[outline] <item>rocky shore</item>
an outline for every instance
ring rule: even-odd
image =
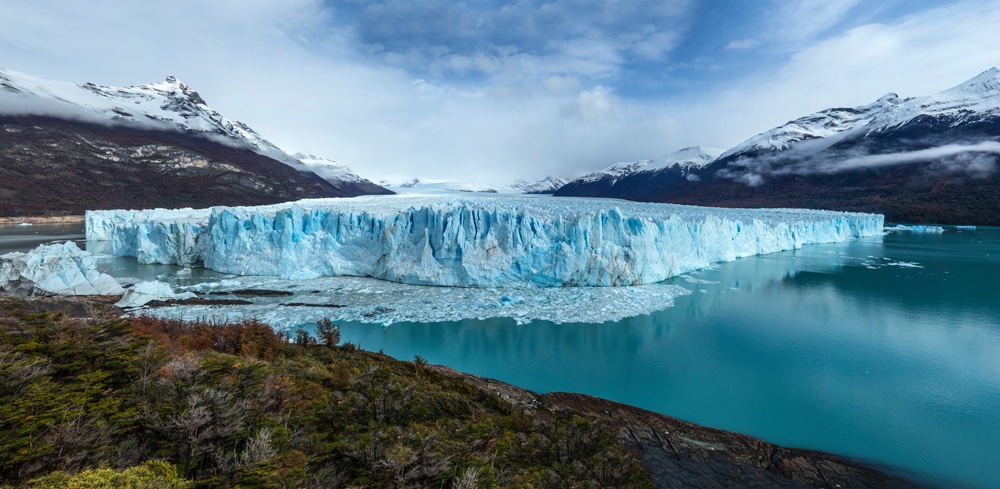
[[[0,225],[35,224],[80,224],[84,223],[84,215],[60,215],[58,216],[28,216],[6,217],[0,217]]]
[[[459,377],[506,400],[533,415],[542,410],[571,413],[598,420],[616,433],[619,442],[634,453],[651,472],[653,481],[659,488],[895,488],[916,488],[925,486],[884,473],[838,456],[822,452],[781,447],[747,435],[700,426],[679,419],[608,400],[576,393],[551,393],[542,395],[491,379],[482,378],[441,366],[433,366],[437,371]]]

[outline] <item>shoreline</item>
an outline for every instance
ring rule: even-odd
[[[25,223],[34,224],[71,224],[84,223],[85,219],[83,215],[68,215],[66,216],[22,216],[0,217],[0,225],[19,224]]]
[[[553,392],[541,394],[500,381],[458,371],[443,365],[427,365],[428,369],[445,376],[458,378],[505,403],[532,419],[539,419],[561,411],[598,422],[611,430],[619,445],[635,456],[649,472],[654,485],[661,488],[688,487],[764,487],[787,488],[822,487],[861,487],[891,489],[931,487],[934,482],[913,480],[891,468],[882,469],[872,464],[825,452],[781,446],[748,435],[699,425],[637,407],[583,394]],[[8,301],[18,302],[33,312],[57,312],[73,318],[95,319],[120,316],[124,311],[112,305],[118,296],[40,297],[16,297],[0,295],[0,305]]]

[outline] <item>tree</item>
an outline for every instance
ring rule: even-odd
[[[316,323],[317,334],[325,346],[332,348],[336,346],[340,343],[341,337],[339,325],[335,324],[328,318],[324,318]]]

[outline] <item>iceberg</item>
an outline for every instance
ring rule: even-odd
[[[655,283],[718,262],[801,247],[806,244],[840,241],[883,233],[883,215],[795,209],[725,209],[598,199],[510,196],[404,196],[316,199],[266,206],[141,211],[90,211],[86,217],[88,239],[110,240],[112,255],[136,257],[139,262],[184,265],[199,264],[222,273],[303,278],[338,276],[370,277],[404,284],[473,287],[513,287],[625,286]]]
[[[945,229],[940,226],[918,225],[896,225],[894,226],[884,227],[885,231],[907,232],[929,234],[937,234],[944,233]]]
[[[72,241],[61,244],[41,245],[26,253],[17,252],[0,255],[0,291],[15,293],[53,295],[121,295],[125,290],[109,275],[99,272],[96,267],[96,259],[91,253],[81,250]]]

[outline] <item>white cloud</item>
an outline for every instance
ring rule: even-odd
[[[889,92],[907,96],[930,95],[954,86],[1000,63],[1000,10],[993,1],[967,1],[914,14],[891,24],[865,24],[817,42],[807,44],[776,69],[763,71],[756,75],[732,80],[702,94],[698,100],[677,99],[665,100],[661,109],[686,122],[681,135],[692,143],[728,148],[754,135],[813,112],[834,107],[850,107],[870,103]]]
[[[869,24],[831,35],[831,28],[842,21],[856,2],[804,2],[784,15],[798,24],[780,27],[786,39],[799,38],[796,51],[782,66],[749,78],[733,78],[722,63],[711,63],[713,78],[728,80],[719,88],[704,88],[681,99],[664,95],[637,101],[605,87],[615,87],[630,56],[656,60],[676,48],[685,10],[668,8],[656,15],[678,21],[668,29],[636,30],[629,36],[592,35],[586,25],[562,24],[562,38],[539,37],[542,48],[534,50],[499,43],[487,49],[459,52],[445,45],[422,51],[384,50],[358,44],[356,31],[337,23],[343,14],[322,0],[231,0],[166,2],[36,0],[6,3],[0,11],[0,49],[5,67],[53,79],[121,85],[153,82],[171,72],[200,92],[209,104],[227,116],[247,123],[269,139],[290,150],[318,154],[342,162],[368,178],[419,176],[432,179],[507,180],[556,174],[574,176],[620,161],[641,160],[694,144],[729,147],[754,134],[821,108],[865,104],[890,91],[921,96],[952,86],[1000,62],[1000,11],[993,2],[962,2],[887,24]],[[428,58],[438,73],[464,74],[458,80],[426,74],[415,76],[404,68]],[[640,8],[614,22],[640,18]]]
[[[774,16],[771,23],[771,36],[790,43],[798,43],[810,40],[826,31],[844,19],[851,10],[859,4],[862,0],[778,0]]]
[[[725,50],[744,50],[753,48],[759,45],[759,41],[751,38],[736,40],[731,41],[726,45]]]
[[[598,75],[615,70],[620,62],[620,53],[599,42],[560,42],[548,57],[511,53],[492,59],[469,56],[466,62],[497,74],[485,83],[462,88],[415,78],[403,70],[375,63],[353,49],[350,33],[329,30],[323,22],[332,14],[321,0],[296,0],[292,2],[179,0],[172,2],[107,1],[100,4],[45,0],[6,5],[0,12],[0,43],[6,67],[51,79],[119,85],[155,82],[171,72],[200,92],[209,104],[227,116],[247,123],[265,137],[288,150],[322,155],[346,164],[371,179],[396,176],[497,181],[575,173],[578,166],[604,166],[607,161],[660,153],[662,141],[677,125],[633,103],[585,84],[578,75]]]

